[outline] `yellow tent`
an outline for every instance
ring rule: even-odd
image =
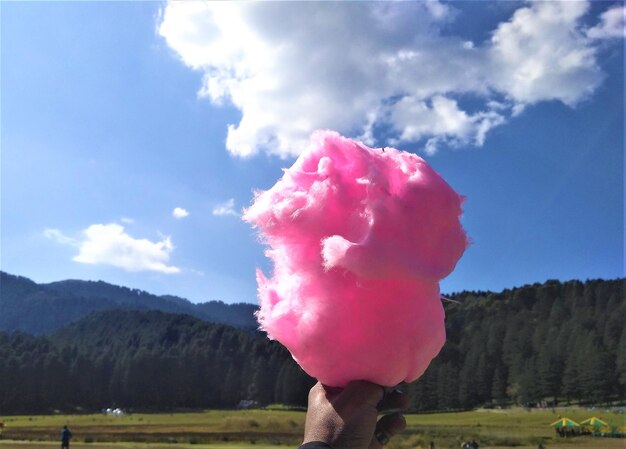
[[[571,428],[572,427],[580,427],[580,425],[574,421],[568,418],[564,417],[559,419],[551,424],[550,425],[550,426],[560,428],[567,427]]]
[[[599,428],[604,427],[609,427],[609,424],[602,420],[596,417],[592,417],[585,420],[580,423],[582,426],[589,427]]]

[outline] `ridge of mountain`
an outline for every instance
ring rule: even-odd
[[[244,303],[227,304],[221,301],[211,301],[195,304],[186,299],[171,295],[155,295],[142,290],[119,286],[102,281],[67,280],[39,284],[27,278],[0,271],[0,331],[12,332],[20,331],[36,335],[46,334],[54,331],[95,311],[115,309],[154,310],[171,313],[191,315],[204,321],[229,325],[251,331],[258,327],[254,315],[257,305]]]

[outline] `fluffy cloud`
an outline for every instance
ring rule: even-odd
[[[604,77],[595,59],[596,49],[586,37],[580,25],[581,19],[588,9],[588,3],[580,1],[566,1],[550,2],[535,2],[531,6],[518,9],[509,22],[501,24],[493,34],[488,50],[493,77],[489,80],[492,87],[517,103],[528,104],[549,100],[557,100],[572,106],[584,99],[596,89]]]
[[[622,38],[626,37],[626,7],[622,6],[615,6],[605,11],[601,16],[600,24],[588,30],[587,34],[590,38],[595,39]]]
[[[172,212],[172,216],[177,219],[181,219],[187,217],[189,214],[189,212],[183,208],[177,207],[175,208],[174,208]]]
[[[441,96],[435,96],[429,103],[417,100],[412,97],[405,97],[395,104],[392,111],[392,124],[400,133],[400,141],[416,141],[425,136],[432,136],[427,141],[424,148],[427,154],[434,154],[441,145],[445,145],[454,147],[471,143],[475,145],[482,145],[488,130],[503,123],[506,119],[494,110],[469,114],[459,108],[458,104],[455,100]],[[497,107],[492,104],[492,108]]]
[[[234,198],[231,198],[226,201],[215,206],[212,211],[213,215],[218,216],[226,216],[230,215],[235,216],[239,216],[239,213],[235,209],[235,202]]]
[[[426,150],[433,152],[440,146],[481,146],[490,130],[505,123],[529,105],[555,99],[572,107],[590,95],[602,81],[603,75],[597,63],[595,41],[587,35],[605,33],[614,29],[614,13],[604,16],[597,31],[587,30],[582,22],[589,5],[585,2],[532,2],[517,9],[510,18],[496,27],[487,41],[475,43],[452,34],[450,23],[460,15],[451,6],[436,2],[190,2],[171,1],[163,10],[158,31],[186,65],[205,74],[199,94],[216,104],[229,102],[242,112],[239,123],[229,125],[226,146],[232,154],[245,157],[263,151],[286,156],[298,154],[305,146],[311,130],[329,128],[360,138],[371,145],[375,144],[377,129],[391,130],[393,143],[423,142]],[[462,105],[461,100],[470,98],[472,106]]]
[[[170,274],[180,272],[179,268],[167,264],[171,253],[174,248],[168,236],[161,241],[155,242],[145,239],[136,239],[124,232],[123,226],[116,224],[93,224],[83,231],[83,237],[79,239],[74,239],[66,236],[57,229],[48,229],[44,231],[44,235],[61,243],[77,247],[80,252],[72,258],[76,262],[95,265],[99,264],[110,265],[130,271],[153,271]]]

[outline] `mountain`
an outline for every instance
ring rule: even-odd
[[[48,412],[52,410],[97,410],[110,406],[146,410],[163,410],[177,408],[235,407],[241,400],[250,400],[265,404],[278,402],[305,405],[308,389],[315,383],[297,365],[283,346],[257,333],[252,333],[226,325],[209,323],[188,315],[166,313],[161,311],[119,310],[96,311],[46,336],[34,336],[17,332],[10,334],[0,332],[0,386],[0,410],[6,413]]]
[[[255,333],[225,325],[208,323],[195,317],[150,310],[106,310],[95,312],[46,336],[0,332],[0,409],[5,413],[46,413],[52,410],[83,411],[111,407],[158,410],[186,407],[233,407],[245,398],[262,404],[279,403],[303,405],[313,380],[306,376],[280,344]],[[505,290],[499,293],[473,291],[451,295],[452,301],[445,301],[447,342],[419,381],[402,386],[409,396],[415,411],[468,409],[480,406],[532,405],[537,403],[622,404],[626,401],[626,294],[626,280],[551,281]],[[19,293],[27,297],[38,297],[40,285],[18,278]]]
[[[553,280],[494,293],[490,292],[465,292],[451,296],[456,302],[445,303],[447,340],[442,350],[418,382],[407,387],[407,392],[420,410],[442,410],[471,408],[481,405],[493,407],[513,403],[529,406],[539,403],[568,403],[605,404],[609,402],[622,403],[626,400],[626,328],[623,323],[626,312],[626,279],[597,280],[562,282]]]
[[[118,286],[99,281],[67,280],[45,284],[38,284],[27,278],[0,272],[0,331],[12,332],[17,331],[38,335],[50,333],[95,311],[115,309],[154,310],[179,314],[187,314],[208,322],[227,324],[252,331],[258,327],[254,316],[257,306],[245,303],[227,304],[220,301],[213,301],[195,304],[185,299],[169,295],[157,296],[141,290]]]

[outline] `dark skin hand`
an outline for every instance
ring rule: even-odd
[[[397,389],[385,395],[383,387],[366,381],[356,381],[350,383],[343,389],[330,388],[318,383],[310,390],[308,401],[308,408],[305,425],[304,443],[315,441],[321,441],[329,444],[335,449],[381,449],[383,445],[379,440],[385,441],[406,428],[406,421],[399,411],[409,407],[409,398]],[[379,420],[378,417],[380,413],[384,414]]]

